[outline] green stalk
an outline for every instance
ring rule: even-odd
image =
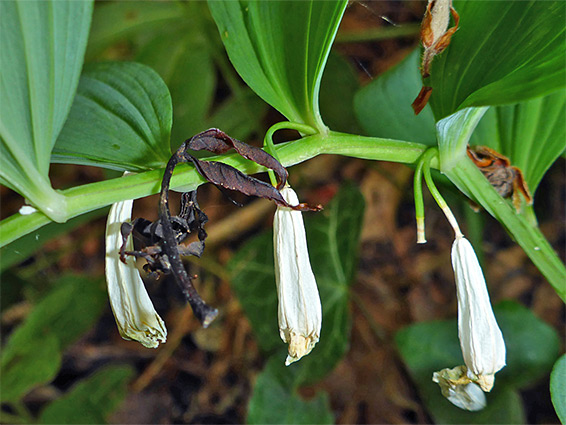
[[[423,172],[427,186],[433,197],[453,228],[456,238],[463,236],[456,219],[440,192],[437,188],[432,177],[430,169],[430,162],[433,157],[438,157],[438,148],[430,148],[423,156],[422,163],[423,161]]]
[[[417,164],[414,175],[414,181],[413,185],[414,195],[415,210],[417,230],[417,243],[422,244],[426,243],[425,225],[424,202],[422,188],[422,184],[424,160],[424,153],[423,155]]]
[[[305,124],[288,122],[279,122],[270,127],[266,134],[264,138],[264,145],[263,143],[264,150],[273,156],[277,160],[281,162],[273,141],[273,136],[275,132],[281,129],[291,129],[296,130],[300,132],[304,135],[312,135],[316,134],[316,130],[310,126]],[[278,186],[277,179],[273,170],[267,170],[272,185],[276,187]]]
[[[324,135],[318,134],[306,137],[296,141],[279,144],[275,147],[277,155],[284,166],[290,167],[322,154],[334,154],[365,159],[389,161],[410,164],[414,164],[428,147],[421,144],[387,139],[367,137],[334,132],[330,132]],[[95,183],[74,187],[60,192],[65,196],[67,204],[65,221],[71,218],[126,199],[135,199],[159,193],[163,170],[153,170],[137,174]],[[16,214],[0,222],[0,248],[5,245],[51,222],[49,218],[40,212],[24,216]],[[182,164],[176,167],[170,188],[180,191],[194,190],[205,181],[196,171],[192,165]],[[247,174],[253,174],[266,171],[264,168],[235,154],[218,156],[209,159],[224,162]],[[438,163],[434,160],[431,166],[438,167]]]

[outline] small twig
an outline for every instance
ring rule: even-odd
[[[274,210],[273,204],[262,200],[257,200],[242,208],[232,213],[220,221],[208,227],[208,237],[206,242],[208,247],[217,245],[228,240],[234,240],[240,235],[246,232],[253,226],[257,224],[261,218]]]
[[[184,154],[187,146],[184,143],[175,154],[170,159],[166,167],[162,183],[159,204],[159,215],[163,232],[162,248],[166,255],[175,279],[192,308],[195,315],[206,329],[216,317],[219,311],[207,305],[202,299],[194,287],[191,279],[187,273],[181,259],[176,238],[171,222],[171,216],[168,202],[169,186],[173,171],[176,165],[180,162],[185,162]]]

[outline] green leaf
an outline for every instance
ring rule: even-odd
[[[564,118],[566,114],[566,90],[562,89],[550,95],[537,98],[517,104],[490,108],[480,122],[470,141],[471,145],[483,145],[488,146],[508,157],[513,165],[521,169],[533,196],[542,178],[548,169],[565,149],[566,131],[564,124]]]
[[[277,358],[272,356],[265,368],[258,377],[249,404],[247,422],[251,424],[333,424],[334,420],[327,394],[323,392],[319,392],[316,397],[308,401],[303,401],[296,391],[296,375]]]
[[[342,132],[347,132],[355,134],[360,134],[353,107],[355,94],[359,87],[358,76],[348,61],[340,55],[332,52],[329,57],[321,83],[320,98],[320,106],[321,114],[325,121],[332,130]]]
[[[52,161],[57,162],[100,166],[119,170],[138,171],[164,167],[170,156],[169,140],[172,120],[172,111],[171,100],[167,87],[156,72],[144,65],[126,62],[98,63],[84,73],[81,78],[76,97],[68,119],[55,146]]]
[[[281,347],[282,343],[279,334],[277,320],[277,298],[274,269],[273,238],[272,232],[267,232],[248,241],[229,262],[227,268],[231,276],[231,285],[247,317],[250,321],[257,341],[261,349],[269,352]]]
[[[170,90],[174,107],[173,115],[172,143],[174,150],[185,140],[207,128],[204,123],[212,104],[214,96],[216,83],[216,73],[209,45],[210,41],[204,36],[202,11],[196,8],[200,3],[191,4],[193,13],[188,15],[186,19],[168,22],[169,30],[162,30],[151,40],[142,47],[137,55],[136,60],[151,67],[159,73]],[[146,3],[139,3],[142,9],[146,7]]]
[[[49,424],[57,423],[61,424],[105,423],[105,417],[118,407],[126,395],[128,384],[134,374],[134,370],[129,366],[107,366],[97,371],[92,375],[76,384],[63,396],[49,404],[41,413],[38,423]]]
[[[150,34],[156,30],[160,30],[182,21],[184,8],[182,3],[178,2],[103,2],[97,4],[94,10],[92,21],[92,28],[86,52],[87,60],[92,60],[111,44],[139,34]]]
[[[433,87],[431,106],[437,119],[445,117],[461,109],[472,106],[498,105],[518,102],[550,93],[566,85],[566,40],[565,35],[566,3],[562,1],[489,1],[454,1],[454,6],[460,16],[460,27],[454,35],[448,48],[433,61],[429,86]]]
[[[275,1],[263,2],[233,1],[209,1],[209,7],[231,61],[242,78],[257,94],[274,107],[291,121],[308,124],[320,131],[326,131],[319,112],[318,97],[322,73],[340,21],[346,6],[347,1]]]
[[[434,124],[434,118],[430,106],[425,107],[419,115],[415,115],[411,105],[422,85],[419,69],[420,51],[416,49],[396,66],[377,78],[357,93],[354,104],[357,119],[366,133],[371,136],[388,138],[423,143],[431,146],[436,145],[436,132]]]
[[[240,94],[232,96],[224,102],[215,110],[214,114],[207,119],[204,128],[222,128],[226,133],[239,140],[246,140],[257,128],[257,122],[261,121],[268,109],[268,105],[250,90],[246,88]]]
[[[59,280],[58,284],[32,311],[27,317],[25,321],[11,336],[3,351],[3,355],[7,355],[18,346],[26,346],[30,341],[41,340],[44,333],[51,333],[58,338],[62,350],[77,339],[93,325],[98,318],[106,304],[107,297],[105,288],[101,280],[92,280],[84,276],[66,275]]]
[[[550,387],[551,396],[553,405],[562,424],[566,423],[566,355],[562,355],[559,360],[555,364],[551,374]]]
[[[320,340],[311,353],[288,367],[296,373],[301,384],[317,381],[331,371],[347,350],[349,337],[350,319],[348,308],[348,288],[354,276],[358,249],[358,244],[364,208],[363,195],[352,185],[345,185],[321,213],[305,213],[305,223],[311,263],[318,285],[323,309],[323,323]],[[251,323],[261,348],[269,352],[284,345],[279,336],[277,321],[277,298],[273,262],[272,233],[259,236],[246,244],[229,263],[228,268],[232,276],[232,286],[245,312]],[[286,356],[282,353],[277,358],[283,364]]]
[[[87,54],[91,59],[100,58],[100,52],[117,42],[127,43],[130,47],[130,53],[136,61],[149,66],[161,76],[171,92],[173,107],[172,145],[175,150],[187,138],[207,128],[203,123],[206,118],[213,101],[216,82],[216,73],[212,59],[213,54],[221,48],[221,44],[207,35],[212,32],[217,38],[216,30],[205,3],[199,2],[119,2],[99,5],[94,9],[93,28]],[[110,55],[106,52],[103,57]]]
[[[500,381],[504,385],[508,385],[517,388],[524,388],[535,383],[539,380],[548,375],[553,365],[560,353],[560,340],[555,330],[550,326],[535,316],[532,311],[513,301],[506,301],[498,304],[496,308],[497,319],[505,339],[507,350],[507,366],[496,375],[496,382]]]
[[[309,251],[311,258],[311,264],[316,277],[323,280],[326,286],[337,296],[337,292],[346,292],[354,277],[358,256],[358,246],[365,205],[364,197],[354,184],[348,183],[342,185],[339,191],[323,211],[316,214],[306,215],[305,224],[309,241]]]
[[[0,8],[3,24],[0,28],[0,98],[0,182],[15,190],[40,209],[54,221],[63,221],[65,216],[65,198],[52,189],[48,176],[51,151],[68,114],[78,82],[88,35],[92,9],[92,1],[71,2],[53,1],[1,1]]]
[[[491,393],[487,394],[487,407],[478,413],[468,412],[455,407],[442,396],[438,385],[432,382],[433,372],[463,364],[459,343],[456,320],[421,323],[410,326],[398,332],[396,336],[396,342],[402,357],[417,385],[420,395],[436,423],[525,423],[521,400],[516,390],[531,385],[548,373],[559,352],[559,340],[556,331],[536,317],[531,311],[516,303],[508,301],[497,305],[494,310],[499,325],[504,336],[507,350],[507,366],[496,375],[495,387]]]
[[[471,107],[459,111],[437,122],[436,124],[440,162],[440,171],[445,173],[458,166],[460,161],[467,158],[466,148],[473,132],[483,116],[489,108],[485,107],[479,108]]]
[[[0,399],[1,403],[10,402],[15,402],[36,386],[49,382],[57,375],[61,362],[61,355],[58,337],[51,333],[44,333],[41,337],[30,340],[20,340],[20,345],[12,345],[10,349],[3,350],[0,362],[0,374],[2,378],[0,382]]]
[[[1,367],[0,393],[3,401],[14,401],[36,386],[50,381],[56,374],[60,366],[62,350],[77,339],[95,323],[106,304],[106,291],[100,281],[94,281],[83,277],[69,275],[60,279],[59,284],[39,303],[35,306],[24,322],[12,334],[3,348],[0,361]]]

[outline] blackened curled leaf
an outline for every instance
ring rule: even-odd
[[[287,170],[272,156],[263,150],[234,139],[218,129],[212,128],[196,135],[185,142],[187,148],[196,151],[205,150],[217,154],[221,154],[225,153],[232,148],[236,150],[241,156],[267,168],[272,169],[277,175],[279,179],[278,189],[284,188],[288,175]]]
[[[287,203],[277,188],[267,183],[243,173],[231,166],[220,162],[200,160],[192,156],[188,156],[195,166],[198,172],[207,180],[223,189],[227,189],[237,191],[249,196],[255,196],[274,201],[277,205],[301,211],[317,211],[323,208],[319,206],[311,207],[305,203],[301,203],[297,205],[291,205]]]
[[[288,174],[285,168],[273,157],[261,149],[246,144],[230,137],[220,130],[216,129],[209,129],[192,137],[183,143],[176,153],[179,160],[191,161],[199,173],[207,180],[222,189],[227,189],[237,191],[249,196],[256,196],[274,201],[277,205],[301,211],[318,211],[322,209],[320,205],[310,206],[305,203],[301,203],[297,205],[289,205],[278,190],[286,184]],[[246,175],[230,165],[215,161],[200,160],[189,154],[186,149],[197,150],[204,150],[218,154],[227,152],[230,148],[233,148],[243,157],[273,170],[279,176],[279,183],[277,188],[256,178]]]

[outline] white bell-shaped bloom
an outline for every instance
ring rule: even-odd
[[[458,235],[452,246],[452,263],[456,280],[458,304],[458,326],[460,343],[464,360],[468,370],[468,376],[481,387],[483,391],[490,391],[494,383],[494,374],[505,366],[506,349],[503,337],[495,318],[491,305],[484,276],[472,246],[462,235]]]
[[[120,228],[122,223],[131,219],[133,200],[128,200],[113,204],[109,213],[106,229],[106,255],[105,262],[107,286],[112,310],[115,317],[120,335],[127,340],[134,340],[149,348],[156,348],[160,342],[166,342],[167,331],[164,322],[156,312],[137,269],[133,257],[127,256],[127,264],[121,263],[119,251],[122,244]],[[127,245],[127,250],[133,250],[133,242],[130,236]]]
[[[483,409],[486,405],[486,396],[478,385],[470,381],[467,375],[465,366],[460,366],[453,369],[444,369],[433,374],[433,381],[439,384],[443,396],[447,398],[453,404],[462,409],[472,411],[477,411]]]
[[[301,212],[278,206],[274,219],[274,246],[275,272],[279,303],[278,308],[278,315],[280,334],[283,341],[289,344],[288,353],[285,364],[288,365],[308,354],[319,340],[322,320],[322,312],[319,294],[315,278],[311,268],[307,246],[305,229]],[[284,198],[291,206],[299,203],[296,193],[288,185],[280,191]]]

